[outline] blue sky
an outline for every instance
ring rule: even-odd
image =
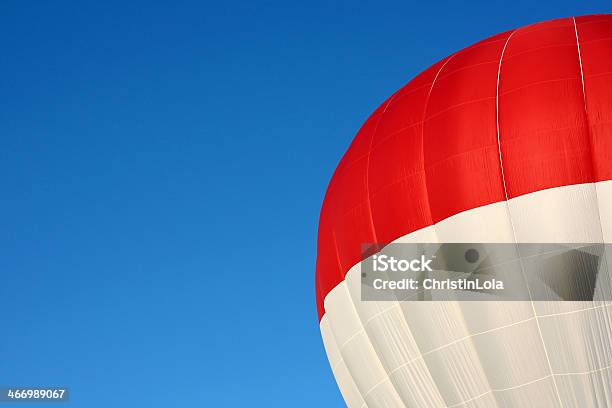
[[[66,385],[72,389],[72,406],[85,407],[286,407],[343,406],[320,340],[314,297],[314,271],[318,214],[326,186],[340,157],[363,121],[387,96],[438,59],[487,36],[538,20],[611,11],[603,2],[577,1],[447,2],[253,2],[49,2],[4,1],[0,13],[0,43],[3,54],[0,65],[0,314],[0,385]]]

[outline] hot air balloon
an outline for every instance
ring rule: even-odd
[[[436,63],[391,96],[367,119],[341,160],[329,184],[320,215],[316,269],[316,299],[323,342],[334,375],[348,407],[612,407],[612,301],[594,301],[362,301],[360,295],[362,248],[363,243],[605,243],[612,243],[612,14],[550,20],[502,33],[468,47]]]

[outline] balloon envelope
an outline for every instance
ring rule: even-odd
[[[427,69],[385,101],[363,125],[338,166],[328,188],[320,216],[316,273],[316,293],[321,332],[330,364],[348,407],[612,407],[612,301],[424,302],[360,301],[362,244],[399,242],[560,243],[612,242],[612,14],[551,20],[496,35],[451,55]]]

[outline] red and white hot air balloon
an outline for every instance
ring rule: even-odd
[[[464,302],[460,301],[384,302],[360,301],[361,249],[362,243],[421,242],[540,243],[612,243],[612,15],[594,15],[543,22],[496,35],[453,54],[428,68],[384,102],[363,125],[335,171],[324,200],[320,218],[316,272],[316,292],[321,331],[330,365],[348,407],[612,407],[612,301],[568,301]]]

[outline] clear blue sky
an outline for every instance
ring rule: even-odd
[[[68,385],[72,391],[72,407],[338,407],[343,405],[320,341],[314,297],[314,274],[318,212],[330,174],[362,122],[377,105],[421,70],[450,53],[497,32],[551,18],[610,11],[601,1],[407,2],[267,2],[51,2],[3,1],[0,10],[0,187],[0,385]]]

